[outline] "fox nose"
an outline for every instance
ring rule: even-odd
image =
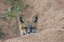
[[[30,32],[27,33],[30,34]]]

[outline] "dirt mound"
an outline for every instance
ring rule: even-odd
[[[27,35],[17,38],[9,39],[4,42],[64,42],[64,29],[47,29],[41,32],[42,33],[31,34]]]
[[[30,6],[30,7],[22,11],[23,14],[25,14],[25,16],[30,15],[30,16],[36,13],[36,15],[37,13],[39,17],[38,26],[38,32],[39,32],[45,29],[52,28],[64,28],[64,0],[27,0],[29,1],[25,0],[21,0],[21,2],[25,2],[29,4]]]

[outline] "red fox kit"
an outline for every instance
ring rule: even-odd
[[[38,15],[33,16],[31,19],[27,19],[23,17],[25,16],[20,15],[19,18],[19,24],[20,34],[23,35],[29,34],[32,33],[36,33],[37,26],[38,16]]]

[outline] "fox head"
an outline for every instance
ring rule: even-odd
[[[37,15],[33,16],[30,20],[23,17],[25,16],[20,16],[19,18],[20,22],[19,20],[20,24],[20,29],[21,35],[24,35],[32,33],[36,33],[37,26],[38,16],[39,15]]]

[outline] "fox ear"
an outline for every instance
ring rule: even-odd
[[[19,19],[21,23],[24,23],[25,22],[25,18],[23,16],[19,16]]]
[[[34,15],[36,16],[33,16],[32,20],[33,22],[37,22],[38,20],[38,15]]]

